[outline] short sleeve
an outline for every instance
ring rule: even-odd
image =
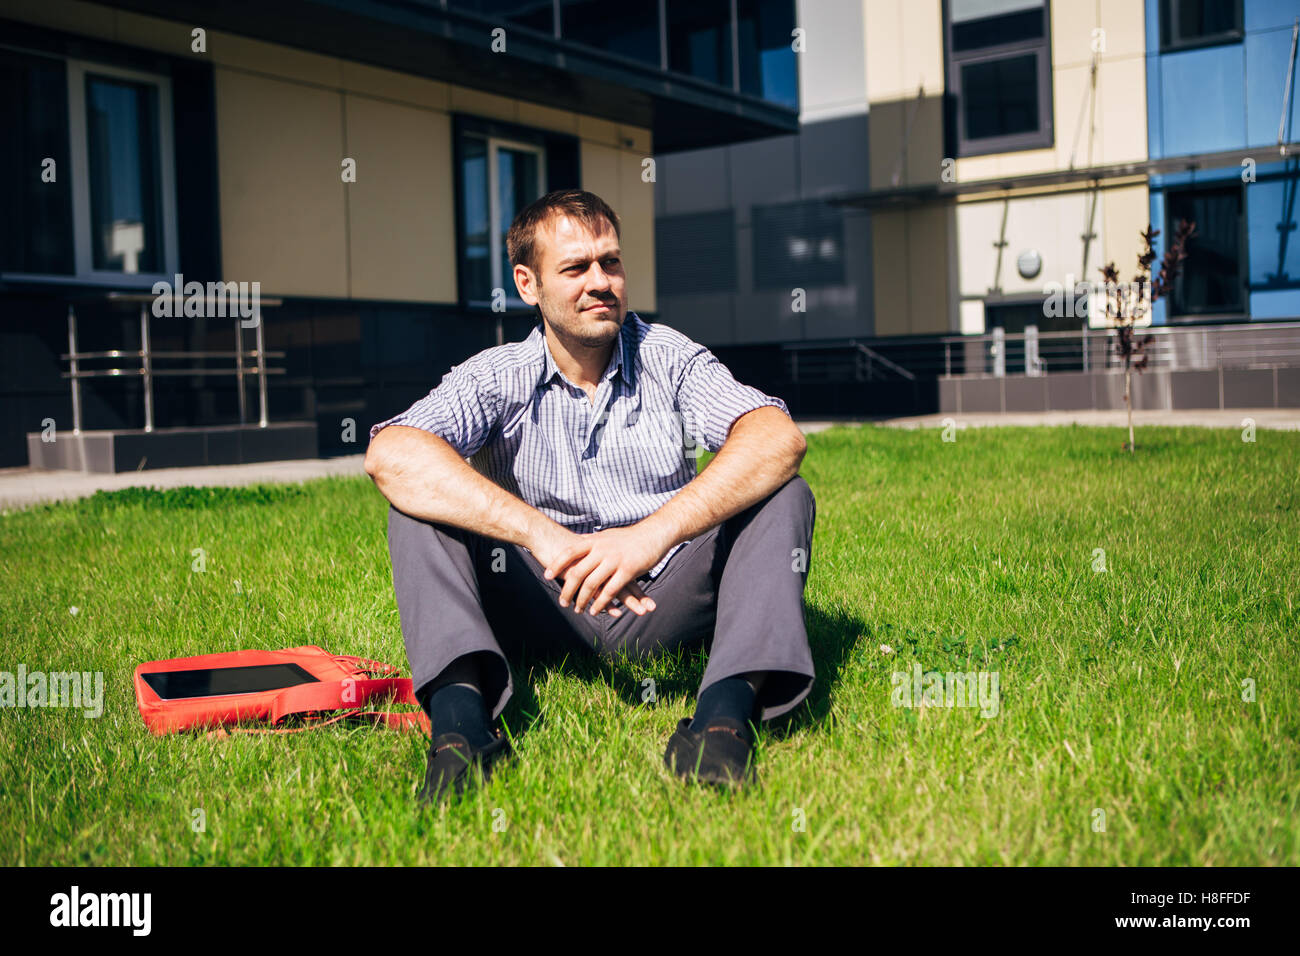
[[[735,420],[750,411],[763,406],[777,407],[788,416],[789,409],[783,400],[738,382],[710,350],[702,347],[688,360],[677,389],[677,400],[686,433],[711,452],[716,452],[722,447]]]
[[[439,386],[399,415],[371,426],[370,435],[371,441],[385,426],[404,425],[428,431],[442,438],[463,457],[470,458],[485,444],[497,422],[499,411],[496,389],[463,363],[454,367],[444,376]]]

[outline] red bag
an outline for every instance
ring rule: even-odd
[[[157,735],[199,728],[217,728],[215,734],[225,736],[227,731],[249,733],[287,733],[318,728],[345,719],[362,719],[379,726],[402,730],[421,729],[428,736],[431,732],[429,717],[422,711],[390,712],[362,710],[373,700],[389,698],[418,707],[410,679],[393,677],[399,670],[388,664],[355,656],[331,654],[319,647],[310,645],[277,651],[249,650],[147,662],[135,668],[134,683],[139,710],[148,728]],[[280,726],[291,716],[301,716],[309,725],[293,729]],[[240,728],[233,725],[250,720],[269,722],[268,728]]]

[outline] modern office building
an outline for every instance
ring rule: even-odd
[[[1158,229],[1157,254],[1181,217],[1199,223],[1172,297],[1159,300],[1139,324],[1154,326],[1153,369],[1139,384],[1138,407],[1300,404],[1300,300],[1296,202],[1298,85],[1295,62],[1296,0],[830,0],[797,7],[809,47],[800,65],[800,134],[671,156],[656,196],[660,237],[660,304],[664,320],[683,327],[802,411],[871,414],[911,406],[915,411],[1114,407],[1124,391],[1107,344],[1106,316],[1079,283],[1101,282],[1103,265],[1114,262],[1123,281],[1133,278],[1145,228]],[[677,284],[672,257],[690,260],[704,273]],[[794,288],[806,289],[806,312],[789,306]]]
[[[550,188],[583,187],[602,195],[620,212],[631,308],[652,321],[658,314],[655,248],[656,165],[672,152],[795,132],[798,124],[792,0],[621,0],[616,5],[582,0],[291,0],[210,4],[183,0],[0,0],[0,197],[0,466],[27,463],[26,434],[88,432],[223,426],[257,420],[261,386],[270,421],[308,423],[314,432],[209,433],[197,444],[154,445],[142,466],[363,451],[369,427],[425,394],[451,366],[487,346],[524,336],[534,320],[513,296],[503,234],[519,208]],[[214,312],[208,296],[214,283],[259,284],[261,326]],[[160,317],[141,301],[178,276],[196,315]],[[262,332],[269,374],[236,376],[236,325],[246,354]],[[68,376],[73,352],[80,372],[118,368],[121,374],[80,378],[75,412]]]

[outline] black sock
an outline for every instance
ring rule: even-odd
[[[743,723],[752,719],[756,701],[756,695],[753,688],[745,678],[738,676],[716,682],[705,689],[699,698],[695,714],[692,719],[691,727],[693,731],[699,732],[705,729],[708,721],[720,716],[730,717]]]
[[[494,737],[490,729],[491,719],[482,696],[478,690],[465,684],[453,683],[435,689],[425,697],[424,706],[431,720],[433,739],[447,732],[461,733],[473,747],[481,747],[491,743]]]

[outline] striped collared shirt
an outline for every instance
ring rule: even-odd
[[[784,401],[738,382],[711,351],[665,324],[647,323],[629,311],[593,400],[559,370],[547,345],[541,320],[525,340],[483,350],[450,370],[435,389],[404,412],[371,427],[370,438],[390,424],[418,427],[441,437],[483,475],[560,524],[579,534],[636,523],[659,509],[696,476],[701,447],[718,452],[735,420],[755,408],[772,405],[790,414]],[[655,578],[686,541],[670,550],[648,574]]]

